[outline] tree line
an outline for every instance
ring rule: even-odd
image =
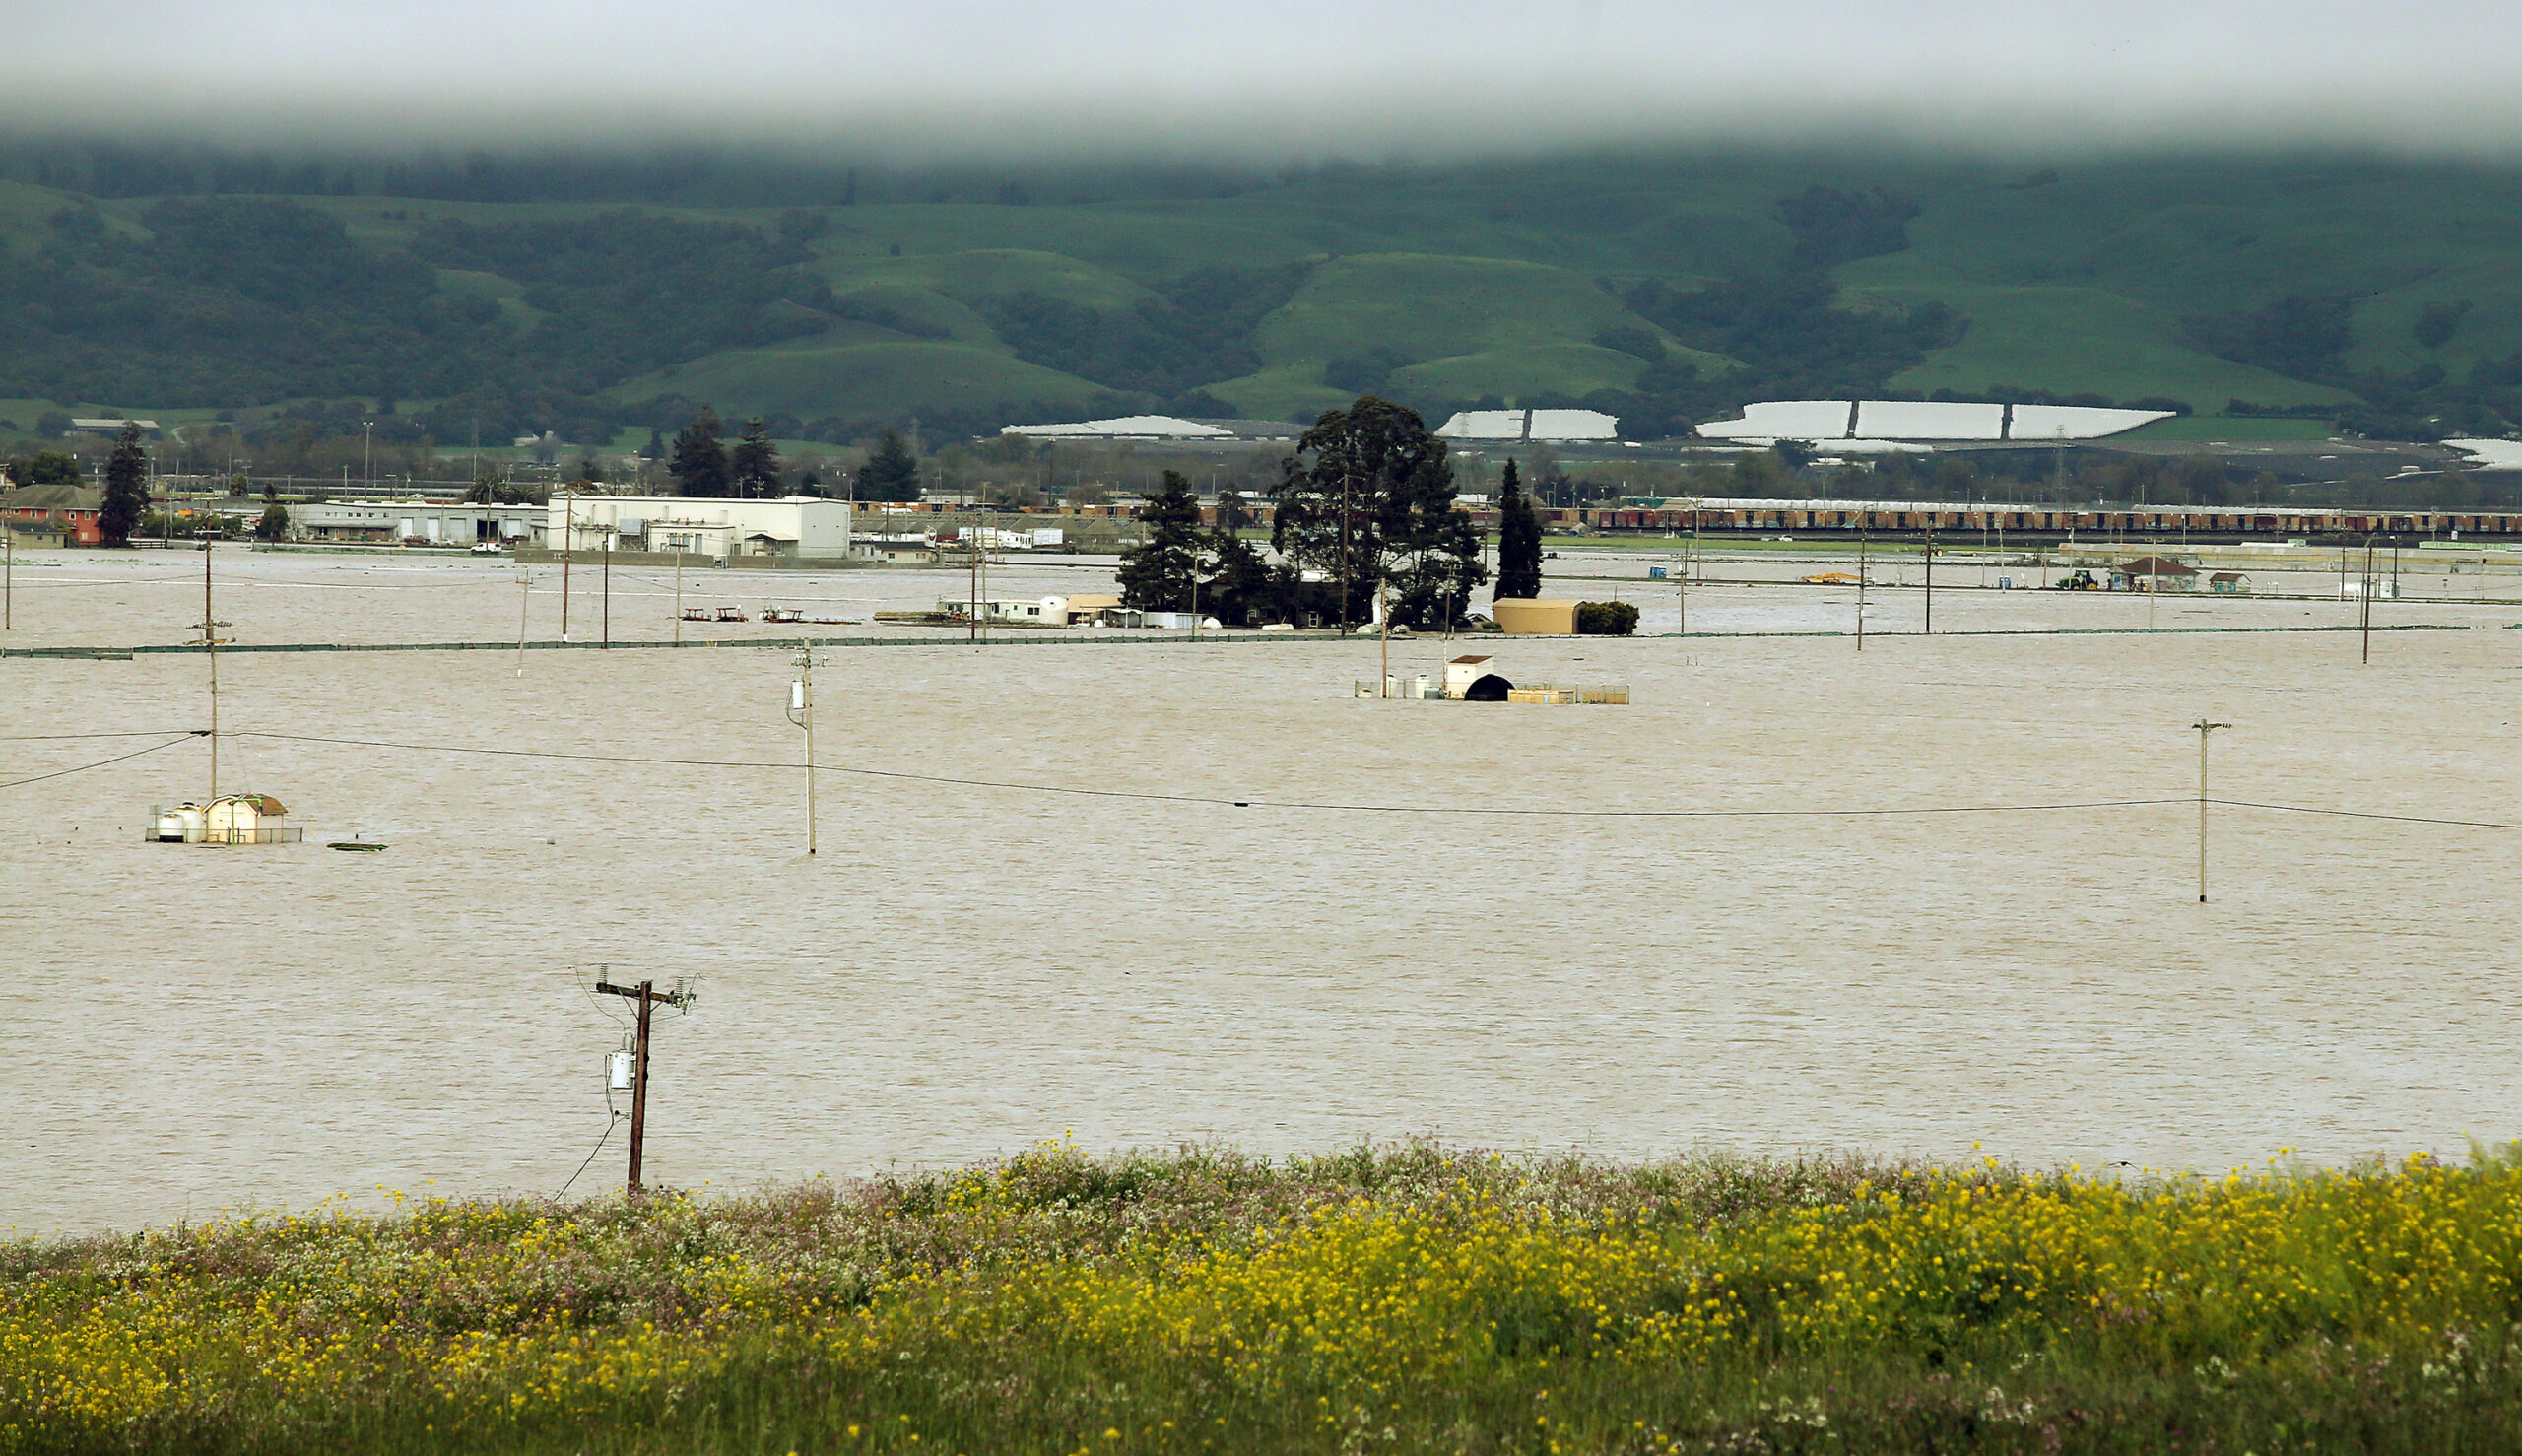
[[[1481,534],[1469,515],[1459,509],[1447,442],[1433,436],[1416,410],[1367,395],[1346,408],[1322,413],[1282,463],[1271,539],[1275,562],[1263,556],[1241,534],[1252,518],[1239,494],[1221,494],[1214,526],[1206,525],[1191,483],[1169,468],[1139,516],[1144,544],[1124,554],[1119,579],[1125,603],[1144,610],[1198,611],[1238,627],[1258,619],[1318,620],[1347,629],[1382,612],[1390,623],[1420,629],[1456,629],[1465,625],[1473,592],[1490,579]],[[1519,491],[1509,462],[1499,595],[1532,595],[1540,586],[1539,519]]]

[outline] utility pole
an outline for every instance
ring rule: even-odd
[[[1392,682],[1389,671],[1388,582],[1379,572],[1378,578],[1376,606],[1382,681],[1381,696],[1390,697]]]
[[[207,654],[209,689],[209,803],[218,799],[219,747],[217,653],[217,629],[232,625],[216,620],[212,602],[212,540],[205,534],[202,546],[204,561],[204,620],[199,625]]]
[[[2370,635],[2372,613],[2372,599],[2378,583],[2374,570],[2374,547],[2369,534],[2362,586],[2361,638],[2362,662],[2368,665],[2370,656]]]
[[[609,649],[609,601],[610,563],[614,543],[614,532],[609,529],[606,535],[603,555],[601,603],[601,631],[600,644],[602,648]]]
[[[0,561],[5,561],[5,565],[0,565],[0,629],[14,630],[14,527],[4,517],[0,517]]]
[[[681,626],[683,619],[683,562],[684,552],[682,543],[678,542],[675,563],[675,602],[674,642],[678,647],[682,639]]]
[[[622,986],[600,979],[593,988],[597,993],[619,995],[634,1002],[636,1025],[633,1052],[632,1092],[627,1192],[633,1200],[641,1194],[645,1110],[653,1008],[662,1004],[688,1013],[695,999],[692,991],[681,987],[670,993],[655,992],[653,980],[642,980],[634,986]]]
[[[817,837],[816,777],[814,732],[814,699],[812,684],[813,651],[811,639],[800,639],[798,660],[802,671],[800,679],[793,683],[788,714],[790,721],[803,729],[806,735],[806,785],[808,853],[811,857],[818,852]]]
[[[1867,587],[1867,554],[1868,532],[1860,526],[1859,582],[1856,633],[1857,650],[1861,653],[1864,647]]]
[[[363,469],[364,489],[368,495],[373,496],[372,449],[372,420],[364,420]]]
[[[1930,511],[1925,546],[1924,581],[1925,589],[1924,634],[1932,634],[1934,530],[1934,513]]]
[[[520,578],[520,629],[516,674],[520,679],[523,673],[528,628],[528,621],[530,606],[530,573]]]
[[[573,550],[574,524],[573,491],[564,491],[564,586],[561,619],[561,639],[565,645],[569,640],[570,571]]]
[[[2211,721],[2203,718],[2191,725],[2200,733],[2198,810],[2198,846],[2199,903],[2208,902],[2207,875],[2208,871],[2207,839],[2208,829],[2208,752],[2209,736],[2214,730],[2233,727],[2231,723]]]

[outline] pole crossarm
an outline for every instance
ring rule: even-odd
[[[630,986],[619,985],[605,981],[598,981],[593,988],[599,994],[612,994],[633,999],[644,999],[649,1002],[681,1009],[686,1005],[689,992],[656,992],[650,983]]]

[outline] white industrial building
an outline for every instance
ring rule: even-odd
[[[1441,438],[1471,442],[1606,442],[1618,439],[1618,417],[1595,411],[1571,409],[1530,409],[1457,412],[1433,432]]]
[[[321,500],[288,505],[291,537],[299,540],[469,546],[484,543],[511,543],[533,539],[544,526],[545,507],[531,504],[460,504],[412,499],[395,500]],[[259,501],[237,501],[232,513],[250,516],[264,509]]]
[[[1861,449],[1890,442],[1943,441],[1965,442],[2081,440],[2102,438],[2171,416],[2171,412],[2094,407],[1940,401],[1797,400],[1759,402],[1746,405],[1741,419],[1701,423],[1696,430],[1701,437],[1763,445],[1790,438]]]
[[[677,553],[714,558],[759,557],[837,561],[850,556],[852,507],[848,501],[800,496],[766,499],[555,495],[544,509],[543,545],[579,553],[599,553],[606,550]]]
[[[1178,418],[1149,415],[1071,423],[1003,427],[1002,432],[1031,438],[1058,439],[1076,438],[1096,439],[1222,439],[1234,437],[1233,430]]]

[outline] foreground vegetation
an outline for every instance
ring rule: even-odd
[[[2146,1181],[1836,1158],[1615,1165],[1401,1147],[1277,1164],[1213,1150],[1103,1158],[1054,1145],[983,1168],[705,1201],[431,1203],[383,1218],[336,1209],[120,1237],[9,1246],[0,1297],[0,1450],[855,1452],[1954,1450],[2399,1451],[2510,1448],[2522,1437],[2522,1350],[2513,1342],[2522,1256],[2522,1162],[2514,1158]]]

